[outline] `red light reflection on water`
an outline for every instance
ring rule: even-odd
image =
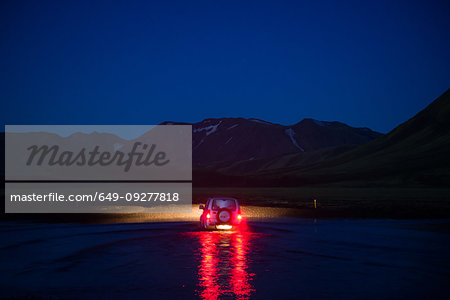
[[[248,232],[199,232],[195,234],[200,242],[198,273],[200,290],[198,292],[201,298],[209,300],[222,298],[223,296],[232,297],[238,299],[248,299],[254,290],[252,284],[252,277],[255,275],[248,272],[249,257],[248,256],[252,246],[252,233]]]
[[[248,268],[247,264],[248,260],[247,257],[247,253],[249,249],[248,235],[240,232],[233,235],[234,254],[232,260],[233,265],[231,279],[232,290],[235,295],[240,299],[245,299],[249,297],[252,291],[252,287],[249,281],[252,279],[248,277],[255,275],[253,274],[248,274],[247,269]]]
[[[219,260],[218,257],[218,249],[217,244],[219,236],[215,234],[202,233],[200,234],[201,250],[201,259],[199,271],[200,282],[200,286],[204,288],[200,295],[204,299],[217,299],[220,294],[220,287],[218,283],[218,276],[219,278],[218,267]]]

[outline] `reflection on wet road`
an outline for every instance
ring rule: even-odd
[[[201,246],[198,250],[199,262],[198,270],[199,286],[201,290],[197,291],[203,300],[218,299],[224,296],[242,299],[248,299],[254,290],[252,283],[252,278],[255,274],[249,273],[248,269],[250,261],[248,255],[252,248],[252,240],[256,235],[249,232],[199,232],[191,234],[199,239]]]
[[[0,223],[0,297],[36,299],[149,299],[291,299],[295,298],[318,299],[342,298],[449,299],[450,261],[450,220],[328,220],[284,219],[277,222],[254,222],[249,224],[249,230],[240,232],[200,232],[196,223],[181,222],[177,223],[94,224],[54,224],[9,222]]]

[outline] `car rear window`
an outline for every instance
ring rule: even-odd
[[[231,210],[235,210],[236,209],[236,205],[235,200],[231,199],[215,199],[213,200],[212,209],[214,210],[218,210],[224,208]]]

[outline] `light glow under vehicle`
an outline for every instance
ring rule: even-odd
[[[237,217],[238,220],[240,221],[242,218],[243,217],[239,214]]]
[[[230,225],[217,225],[216,228],[219,229],[227,230],[232,229],[232,226]]]

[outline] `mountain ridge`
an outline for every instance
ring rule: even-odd
[[[281,168],[276,170],[262,171],[252,175],[253,179],[268,181],[269,179],[284,178],[291,184],[297,182],[330,183],[335,182],[354,181],[379,182],[386,185],[394,185],[399,184],[412,185],[416,184],[427,185],[450,186],[450,88],[429,105],[410,119],[395,128],[387,134],[357,148],[324,161],[302,166],[295,166],[291,168]]]
[[[382,135],[365,127],[361,128],[352,127],[346,124],[335,121],[320,121],[308,118],[302,120],[292,125],[282,125],[254,118],[209,118],[197,123],[166,121],[160,125],[193,125],[193,165],[201,167],[213,167],[225,163],[231,164],[241,161],[249,161],[272,158],[282,155],[314,151],[332,147],[347,145],[361,145]]]

